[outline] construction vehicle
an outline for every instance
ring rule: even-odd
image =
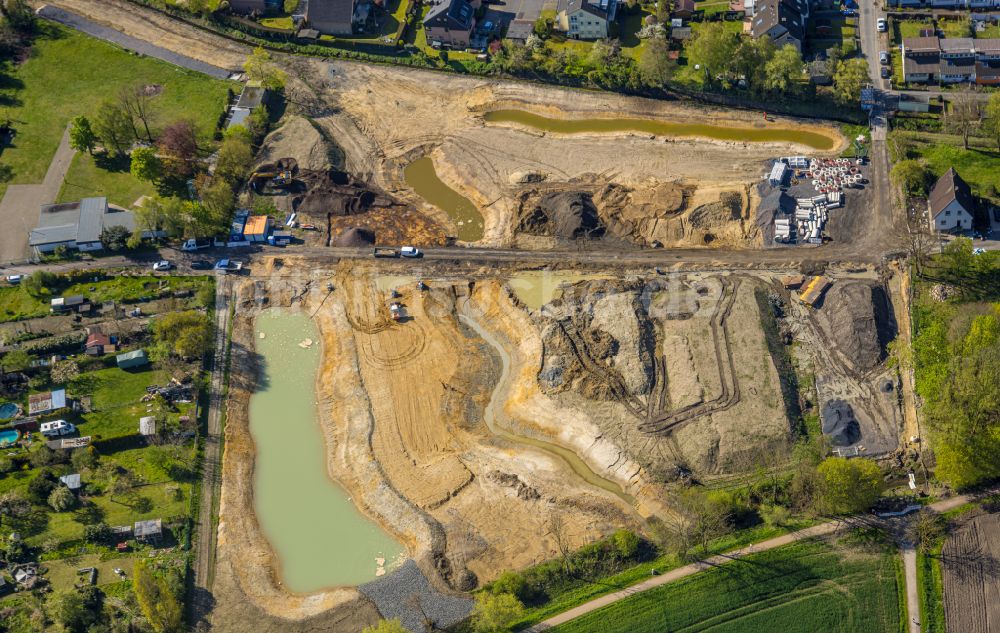
[[[403,306],[398,302],[392,302],[389,307],[390,313],[393,320],[399,322],[403,317]]]

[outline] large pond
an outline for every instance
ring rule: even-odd
[[[473,242],[482,239],[484,231],[483,217],[475,205],[468,199],[448,186],[437,176],[432,160],[428,155],[411,162],[404,170],[404,180],[416,193],[429,203],[443,210],[457,225],[457,238],[462,241]]]
[[[729,141],[758,142],[779,142],[796,143],[818,150],[832,150],[836,144],[835,137],[798,129],[767,126],[762,128],[682,123],[655,120],[619,118],[615,119],[594,118],[586,119],[564,119],[550,118],[522,110],[504,109],[484,113],[484,121],[496,123],[515,123],[545,131],[566,134],[604,132],[640,132],[673,137],[699,137]]]
[[[264,533],[280,561],[280,574],[285,587],[294,592],[307,593],[334,586],[355,585],[371,580],[397,565],[405,555],[403,546],[359,511],[343,489],[328,476],[325,441],[316,416],[315,382],[320,353],[318,333],[311,319],[301,312],[272,309],[255,318],[256,350],[262,358],[262,369],[257,390],[249,402],[250,429],[256,444],[257,454],[254,485],[257,516]]]

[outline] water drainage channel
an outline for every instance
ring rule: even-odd
[[[749,142],[779,142],[800,144],[816,150],[831,150],[837,145],[834,137],[810,131],[776,127],[746,127],[682,123],[643,119],[616,118],[562,119],[552,118],[517,109],[502,109],[484,113],[483,118],[487,123],[515,123],[543,131],[566,134],[610,132],[639,132],[672,137],[699,137],[726,141]]]
[[[258,386],[249,403],[250,429],[256,445],[256,459],[254,473],[254,498],[258,520],[280,563],[280,575],[285,588],[297,593],[307,593],[335,586],[357,585],[389,571],[405,557],[404,547],[359,511],[345,491],[328,476],[325,440],[316,417],[316,374],[320,358],[319,334],[313,321],[304,313],[274,308],[264,312],[255,319],[256,351],[262,359]]]

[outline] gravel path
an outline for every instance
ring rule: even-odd
[[[443,630],[469,617],[473,601],[467,597],[447,595],[436,591],[413,561],[409,560],[401,567],[382,578],[358,587],[359,591],[374,602],[380,614],[386,619],[398,618],[407,630],[417,633],[427,630],[425,623],[429,621],[434,625],[434,630]]]
[[[171,51],[151,44],[57,7],[47,5],[38,10],[38,15],[45,18],[73,28],[96,38],[104,40],[144,55],[160,59],[174,65],[208,75],[218,79],[225,79],[230,75],[230,71]]]

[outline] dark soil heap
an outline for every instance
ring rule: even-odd
[[[388,207],[394,203],[390,198],[370,189],[365,183],[358,182],[351,176],[343,172],[332,170],[328,172],[313,172],[299,176],[307,188],[305,195],[297,199],[295,209],[299,212],[314,216],[324,216],[328,214],[335,216],[355,215],[364,213],[373,207]]]
[[[834,285],[827,293],[822,308],[827,311],[834,343],[856,369],[863,371],[874,369],[886,357],[886,346],[896,335],[896,325],[884,289],[879,286],[862,282],[848,282]]]
[[[846,447],[856,443],[862,438],[859,424],[855,418],[852,406],[843,400],[831,400],[824,404],[821,411],[821,427],[823,434],[828,437],[832,445],[839,447]]]
[[[598,215],[597,210],[590,194],[583,192],[554,192],[542,196],[532,210],[523,217],[520,223],[519,230],[528,234],[549,236],[567,239],[594,239],[602,237],[606,230]]]
[[[376,235],[372,230],[362,227],[348,227],[341,232],[334,241],[334,246],[341,247],[362,247],[374,245],[376,242]]]

